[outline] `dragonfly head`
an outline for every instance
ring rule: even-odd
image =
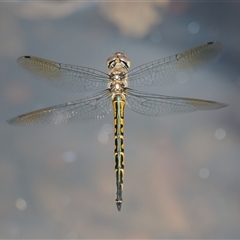
[[[116,52],[115,54],[108,58],[106,63],[108,68],[112,68],[115,67],[116,64],[119,63],[123,65],[123,67],[128,68],[130,68],[130,61],[128,57],[123,53],[119,52]]]

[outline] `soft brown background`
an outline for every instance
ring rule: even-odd
[[[240,137],[239,133],[240,113],[239,105],[240,99],[240,2],[224,2],[166,1],[122,2],[38,1],[10,2],[0,2],[0,200],[0,238],[22,239],[27,238],[96,238],[100,239],[139,238],[240,238]],[[158,118],[148,118],[126,110],[125,142],[126,160],[125,164],[124,199],[121,213],[117,212],[114,200],[115,196],[115,182],[113,149],[112,116],[95,122],[56,126],[48,125],[27,128],[10,126],[6,123],[6,119],[30,111],[84,97],[92,93],[72,93],[59,91],[36,79],[18,66],[16,60],[20,55],[33,55],[60,62],[90,67],[106,72],[105,60],[115,51],[124,51],[132,61],[132,67],[153,60],[175,54],[202,43],[215,40],[223,43],[224,50],[221,58],[190,77],[188,82],[180,85],[165,87],[140,89],[148,92],[213,100],[227,103],[231,106],[224,109]]]

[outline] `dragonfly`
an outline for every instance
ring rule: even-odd
[[[100,92],[81,99],[50,107],[34,111],[9,119],[7,123],[15,125],[24,125],[33,126],[37,124],[50,123],[56,124],[73,122],[74,121],[86,121],[100,119],[111,112],[113,112],[114,122],[114,150],[116,185],[116,197],[115,202],[119,212],[121,209],[123,198],[124,160],[125,160],[124,149],[124,117],[125,105],[133,111],[143,115],[152,116],[159,116],[178,113],[185,113],[200,110],[209,110],[222,108],[228,105],[213,101],[190,98],[177,97],[146,93],[135,89],[131,87],[161,86],[172,83],[177,83],[181,78],[185,78],[189,73],[193,72],[202,65],[219,56],[222,46],[220,42],[208,42],[175,55],[141,65],[130,70],[130,60],[123,52],[117,52],[108,58],[106,62],[109,72],[105,73],[91,68],[59,63],[32,56],[23,56],[18,59],[18,63],[29,72],[39,76],[53,86],[68,90],[79,91],[86,91],[102,89]]]

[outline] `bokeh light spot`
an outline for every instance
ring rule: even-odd
[[[188,25],[188,29],[189,33],[194,34],[198,33],[200,30],[200,25],[196,22],[192,22]]]
[[[215,132],[215,137],[220,140],[224,139],[226,135],[226,131],[222,128],[218,128]]]
[[[73,162],[76,160],[77,156],[77,154],[73,151],[68,151],[64,152],[62,157],[64,162],[68,163]]]
[[[15,204],[18,209],[23,211],[24,210],[27,208],[27,204],[25,200],[21,198],[18,198],[15,202]]]
[[[210,172],[208,168],[202,168],[199,170],[199,174],[200,178],[205,179],[209,177]]]
[[[101,144],[107,144],[109,140],[108,134],[104,131],[102,129],[98,134],[98,139]]]
[[[113,126],[110,124],[104,124],[102,127],[102,131],[103,131],[107,134],[111,134],[113,129]]]

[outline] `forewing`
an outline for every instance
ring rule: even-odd
[[[220,55],[221,50],[222,46],[220,42],[210,42],[198,46],[176,55],[144,64],[129,71],[128,77],[129,79],[129,87],[153,86],[160,85],[165,85],[181,81],[186,79],[187,74],[193,72],[200,67],[206,63]]]
[[[221,108],[228,105],[211,101],[195,99],[188,98],[174,97],[160,95],[154,94],[149,94],[138,91],[131,89],[127,89],[127,93],[126,102],[128,107],[132,110],[140,114],[151,116],[160,116],[179,113],[185,113],[200,110],[209,110]]]
[[[85,91],[90,90],[103,89],[107,87],[108,74],[107,74],[97,70],[89,68],[71,65],[58,63],[40,58],[31,56],[23,56],[18,59],[18,63],[24,68],[30,72],[45,79],[52,85],[62,89],[74,91]]]
[[[112,110],[110,94],[108,90],[105,90],[101,92],[89,97],[81,99],[82,100],[72,101],[67,103],[46,108],[38,110],[25,114],[16,117],[8,120],[8,124],[19,125],[35,125],[45,123],[53,123],[55,124],[66,123],[74,121],[86,121],[98,119],[102,118]]]

